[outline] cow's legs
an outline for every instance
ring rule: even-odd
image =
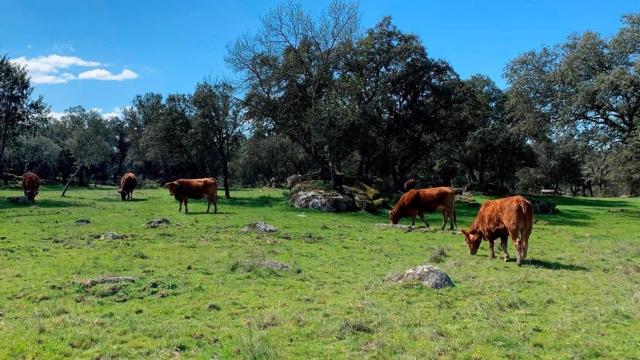
[[[211,204],[211,201],[208,199],[207,198],[208,202],[208,206],[206,212],[207,213],[209,213]]]
[[[443,222],[441,228],[441,230],[444,230],[445,227],[447,222],[448,217],[446,209],[445,211],[444,209],[442,213],[443,217]]]
[[[489,247],[489,249],[490,259],[494,259],[496,258],[494,250],[494,240],[492,239],[488,239]]]
[[[413,216],[412,219],[412,226],[415,226],[415,216]]]
[[[516,261],[519,267],[522,265],[523,257],[523,247],[522,240],[517,232],[510,232],[510,236],[514,244],[516,251]]]
[[[188,212],[188,208],[187,206],[188,200],[186,197],[184,200],[185,210],[185,214],[189,213]]]
[[[179,201],[179,212],[183,211],[182,210],[182,204],[183,202],[181,198]]]
[[[214,207],[214,213],[217,213],[217,205],[215,199],[213,202],[212,200]]]
[[[508,261],[509,257],[507,250],[508,237],[506,236],[501,236],[501,240],[500,247],[504,254],[504,261]]]
[[[425,217],[423,212],[419,212],[418,215],[423,221],[425,223],[426,227],[430,227]],[[415,217],[413,218],[414,220],[414,224],[412,225],[415,225]]]
[[[132,200],[133,196],[133,190],[131,190],[131,192],[129,194],[129,200]]]
[[[454,208],[450,214],[449,213],[450,219],[449,217],[450,223],[450,228],[451,230],[455,230],[457,228],[457,224],[455,210]]]

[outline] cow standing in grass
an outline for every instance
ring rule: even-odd
[[[532,205],[528,200],[521,196],[515,196],[501,199],[484,201],[471,227],[468,231],[462,230],[471,255],[475,255],[483,239],[489,242],[490,252],[490,258],[495,258],[494,245],[494,240],[500,237],[501,241],[500,247],[504,253],[504,259],[506,262],[509,258],[507,250],[507,245],[508,237],[511,237],[516,249],[517,263],[520,266],[526,257],[528,250],[528,240],[532,230],[533,218],[533,209]]]
[[[208,201],[207,213],[209,212],[212,202],[214,206],[214,213],[217,213],[217,182],[215,178],[203,178],[201,179],[181,179],[170,182],[164,185],[169,189],[170,194],[176,198],[180,203],[179,211],[181,211],[183,202],[185,207],[185,213],[188,213],[187,203],[189,198],[194,199],[199,199],[206,198]]]
[[[424,221],[426,226],[430,227],[424,216],[424,212],[434,212],[441,209],[443,213],[443,222],[440,230],[444,230],[447,220],[449,220],[451,229],[456,228],[455,199],[455,195],[454,190],[448,187],[435,187],[437,188],[417,189],[412,189],[402,195],[393,209],[389,213],[391,224],[397,224],[402,217],[412,217],[412,225],[415,225],[415,219],[417,215]]]
[[[40,182],[40,178],[35,174],[28,171],[22,175],[22,185],[25,197],[31,202],[34,202],[36,196],[39,192]]]
[[[123,201],[132,199],[133,192],[137,184],[137,180],[135,175],[131,172],[127,172],[121,177],[120,184],[119,192],[121,195],[122,202]]]

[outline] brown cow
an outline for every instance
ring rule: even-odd
[[[404,183],[403,188],[404,192],[407,192],[412,189],[415,189],[417,182],[415,179],[409,179]]]
[[[206,198],[208,201],[207,214],[209,211],[212,202],[214,206],[214,213],[217,213],[217,206],[216,202],[217,198],[217,182],[215,178],[202,178],[200,179],[181,179],[168,183],[165,185],[169,190],[170,194],[175,197],[176,200],[180,201],[180,205],[179,212],[181,210],[183,202],[185,206],[185,213],[188,213],[187,204],[189,198],[194,199],[199,199]]]
[[[39,193],[40,182],[40,178],[34,173],[28,171],[22,175],[22,185],[25,197],[30,201],[34,203],[36,195]]]
[[[120,187],[118,191],[121,195],[122,201],[131,200],[133,192],[137,185],[137,180],[135,175],[131,172],[126,172],[121,178],[120,183]]]
[[[415,225],[415,219],[417,215],[424,221],[427,227],[430,227],[424,216],[424,212],[434,212],[438,210],[443,210],[443,222],[441,227],[442,231],[445,227],[447,220],[449,220],[451,229],[456,228],[455,197],[454,190],[448,187],[439,187],[435,188],[419,189],[417,190],[413,189],[403,194],[393,209],[389,213],[391,224],[397,224],[402,217],[412,217],[412,225]]]
[[[528,240],[531,233],[533,220],[533,210],[532,205],[528,200],[521,196],[515,196],[501,199],[484,201],[469,231],[462,230],[471,255],[475,255],[483,238],[489,242],[490,252],[490,257],[495,259],[494,244],[494,240],[500,238],[501,242],[500,246],[505,255],[503,260],[507,261],[509,258],[507,251],[507,239],[510,236],[515,246],[517,254],[517,264],[520,266],[526,257],[528,249]]]

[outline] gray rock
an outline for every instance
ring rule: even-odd
[[[75,224],[78,225],[86,225],[91,223],[92,222],[88,219],[79,219],[75,221]]]
[[[169,219],[165,218],[160,218],[156,219],[153,219],[147,222],[145,226],[148,228],[157,228],[163,225],[167,225],[171,223],[170,222]]]
[[[450,277],[439,268],[428,264],[425,264],[408,270],[402,275],[391,277],[391,280],[397,282],[419,282],[428,288],[437,289],[454,286],[454,284]]]
[[[433,226],[431,227],[427,227],[424,225],[418,225],[414,226],[399,224],[377,223],[373,226],[379,229],[397,229],[402,230],[406,232],[432,232],[439,231],[439,228]],[[417,219],[416,221],[422,221]]]
[[[337,212],[352,211],[356,209],[354,201],[351,197],[341,194],[335,191],[317,190],[310,190],[306,191],[300,191],[292,195],[290,199],[290,204],[296,208],[318,209],[327,212]]]
[[[12,202],[18,204],[22,205],[31,203],[26,196],[21,196],[17,197],[8,197],[7,199]]]
[[[114,232],[108,232],[100,236],[100,240],[114,240],[126,238],[126,235],[122,235]]]
[[[245,271],[249,271],[253,268],[264,268],[274,270],[287,270],[290,268],[289,265],[280,262],[268,260],[264,260],[260,259],[261,260],[245,260],[240,263],[241,266]]]
[[[290,176],[286,179],[287,185],[290,189],[291,188],[303,180],[303,176],[299,174],[295,174]]]
[[[249,224],[242,228],[241,232],[249,232],[253,231],[258,232],[272,233],[277,231],[277,228],[272,225],[268,224],[264,222],[257,222]]]

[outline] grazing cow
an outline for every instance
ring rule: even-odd
[[[440,230],[444,230],[447,220],[449,220],[451,229],[456,228],[455,197],[454,190],[448,187],[436,187],[438,188],[417,189],[413,189],[403,194],[393,209],[389,213],[391,224],[397,224],[402,217],[412,217],[412,225],[415,225],[415,219],[417,215],[424,221],[427,227],[430,227],[424,216],[424,212],[434,212],[438,210],[443,210],[443,222]]]
[[[132,195],[134,190],[137,185],[137,180],[135,175],[131,172],[126,172],[121,178],[120,183],[120,187],[118,191],[121,195],[122,202],[123,201],[132,199]]]
[[[40,182],[40,178],[35,174],[28,171],[22,175],[22,185],[25,197],[30,201],[34,203],[36,195],[39,193]]]
[[[417,182],[415,179],[409,179],[404,183],[403,188],[405,193],[412,189],[415,189]]]
[[[501,241],[500,247],[504,253],[504,259],[506,262],[509,258],[507,251],[507,242],[509,235],[515,245],[517,256],[517,264],[520,266],[526,257],[528,249],[528,240],[531,233],[533,220],[533,208],[531,202],[520,195],[501,199],[485,201],[480,208],[478,213],[469,231],[462,230],[471,255],[475,255],[483,238],[489,242],[490,252],[490,258],[495,258],[494,247],[494,240],[500,237]]]
[[[201,179],[181,179],[168,183],[165,185],[169,190],[170,194],[176,198],[180,203],[179,211],[181,211],[183,202],[185,206],[185,213],[188,213],[187,204],[189,198],[194,199],[199,199],[206,198],[208,201],[207,213],[209,212],[212,202],[214,206],[214,213],[217,213],[217,206],[216,202],[217,198],[217,182],[215,178],[203,178]]]

